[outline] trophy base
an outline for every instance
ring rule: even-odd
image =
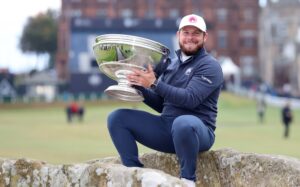
[[[109,86],[104,92],[108,95],[114,98],[125,101],[138,102],[140,102],[144,100],[144,98],[141,93],[141,92],[133,88],[129,87],[122,86],[116,85],[111,85],[113,86]]]

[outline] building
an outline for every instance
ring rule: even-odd
[[[290,94],[300,96],[300,24],[300,0],[282,0],[277,2],[269,1],[266,7],[262,10],[260,20],[259,51],[261,70],[262,79],[268,84],[277,89],[282,95]]]
[[[241,68],[241,75],[243,79],[250,79],[257,76],[258,60],[257,52],[258,38],[258,21],[259,9],[258,0],[217,0],[213,1],[209,0],[175,0],[171,1],[165,0],[62,0],[62,4],[61,15],[59,23],[58,48],[56,63],[56,69],[60,79],[69,79],[71,74],[76,73],[87,73],[99,71],[91,49],[96,36],[101,34],[112,33],[119,33],[136,35],[155,40],[167,46],[172,51],[177,48],[177,41],[175,36],[181,16],[188,14],[193,13],[203,16],[207,22],[209,37],[206,48],[217,56],[229,56]]]

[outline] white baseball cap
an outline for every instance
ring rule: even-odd
[[[200,16],[193,14],[189,14],[191,15],[187,15],[182,18],[179,25],[179,30],[186,26],[193,26],[199,29],[204,32],[206,32],[206,25],[204,19]]]

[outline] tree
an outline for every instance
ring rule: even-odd
[[[54,68],[54,59],[57,49],[57,41],[58,23],[57,14],[52,10],[48,10],[44,13],[40,13],[35,16],[28,19],[27,23],[23,29],[22,35],[20,41],[20,47],[23,53],[33,52],[38,56],[42,54],[48,54],[50,58],[49,59],[49,68]]]

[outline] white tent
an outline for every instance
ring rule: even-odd
[[[236,65],[235,64],[230,57],[220,57],[219,59],[223,72],[224,76],[232,75],[232,74],[236,75],[234,74],[239,74],[240,72],[240,70],[238,66]]]
[[[223,56],[219,58],[219,60],[223,73],[224,79],[226,84],[235,86],[235,87],[240,85],[240,68],[234,63],[230,57],[227,57]]]

